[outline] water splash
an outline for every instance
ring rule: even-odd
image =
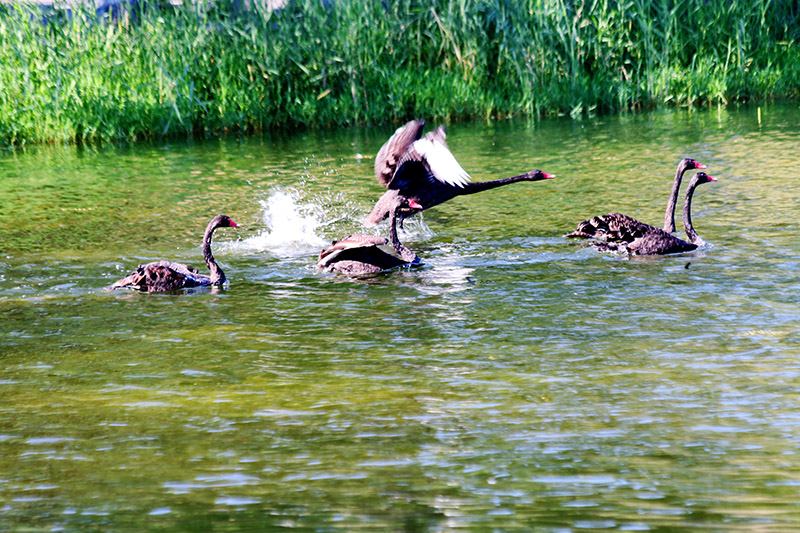
[[[352,233],[366,233],[388,236],[388,231],[385,223],[369,228],[365,227],[366,214],[370,209],[355,204],[342,195],[334,193],[309,197],[302,190],[281,188],[271,191],[266,198],[259,201],[262,220],[265,228],[256,235],[240,241],[216,244],[222,251],[235,249],[237,253],[269,253],[279,258],[297,257],[317,253],[333,240],[340,239]],[[434,233],[425,224],[420,214],[406,221],[404,230],[400,230],[400,240],[419,241],[428,240]]]
[[[347,213],[337,213],[327,203],[335,203],[322,200],[306,200],[300,191],[283,189],[272,192],[268,198],[259,201],[263,213],[262,218],[266,229],[257,235],[240,242],[240,247],[248,251],[269,252],[280,257],[290,257],[315,252],[329,244],[329,240],[318,235],[326,227],[348,217]]]
[[[398,228],[399,239],[404,242],[406,241],[417,242],[427,241],[437,234],[428,227],[424,220],[424,213],[419,213],[410,218],[405,220],[402,228]],[[388,232],[386,223],[383,223],[378,226],[378,231],[383,231]]]

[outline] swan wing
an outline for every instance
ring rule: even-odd
[[[696,249],[697,245],[685,241],[658,228],[653,228],[657,230],[638,237],[629,243],[628,247],[633,255],[659,255],[686,252]]]
[[[413,147],[433,177],[440,182],[452,186],[463,188],[470,180],[469,174],[462,168],[448,148],[445,139],[444,126],[440,126],[437,130],[414,142]]]
[[[579,223],[576,231],[566,235],[570,237],[599,238],[609,241],[625,241],[630,242],[634,239],[655,229],[653,226],[643,223],[632,217],[619,213],[609,213],[585,220]]]
[[[324,270],[331,268],[335,263],[360,263],[362,268],[366,265],[372,265],[376,267],[375,271],[390,268],[404,263],[403,259],[399,258],[387,239],[378,236],[355,234],[338,241],[334,241],[331,246],[320,253],[317,267]]]
[[[327,248],[321,251],[318,259],[319,263],[328,262],[334,258],[330,256],[336,256],[343,251],[359,248],[364,248],[372,246],[381,246],[388,245],[388,239],[374,235],[362,234],[352,234],[340,240],[335,241]]]
[[[378,182],[385,187],[389,187],[389,185],[392,181],[398,168],[406,157],[415,140],[420,139],[425,122],[421,120],[413,120],[398,128],[395,132],[383,145],[376,156],[375,163],[375,172]]]
[[[151,291],[156,290],[160,291],[211,285],[211,279],[208,275],[200,274],[196,268],[180,263],[169,261],[161,261],[147,265],[145,271],[148,278]]]

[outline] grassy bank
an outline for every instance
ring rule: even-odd
[[[190,7],[168,12],[145,9],[136,24],[98,22],[94,13],[76,13],[60,22],[40,23],[41,13],[0,5],[0,142],[8,144],[53,141],[128,139],[237,131],[252,132],[276,127],[327,126],[398,121],[414,116],[442,119],[520,115],[579,114],[665,106],[694,106],[800,95],[800,8],[796,2],[763,0],[440,0],[338,1],[327,7],[319,0],[293,0],[286,9],[271,13],[260,9],[236,16],[223,9],[211,12]]]

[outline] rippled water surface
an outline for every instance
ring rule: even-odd
[[[0,530],[227,530],[285,528],[332,531],[373,530],[669,530],[673,528],[784,531],[800,526],[800,112],[795,104],[757,108],[665,113],[612,118],[448,125],[450,148],[474,180],[495,179],[536,168],[558,175],[553,181],[518,184],[451,201],[408,221],[402,238],[426,264],[359,281],[314,271],[315,256],[327,241],[366,230],[361,223],[382,191],[372,175],[373,156],[394,128],[112,148],[40,147],[0,155]],[[720,181],[697,188],[692,219],[708,245],[691,254],[641,259],[603,254],[561,236],[589,216],[617,210],[660,226],[675,166],[682,156],[695,157]],[[218,229],[213,248],[231,283],[228,290],[159,295],[102,290],[141,262],[168,257],[202,267],[200,242],[206,223],[217,213],[226,213],[244,227]]]

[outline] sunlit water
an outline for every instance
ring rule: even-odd
[[[365,229],[363,221],[382,190],[372,176],[373,157],[393,128],[114,148],[41,147],[0,155],[0,530],[225,530],[291,528],[310,530],[662,530],[687,529],[784,531],[800,528],[800,113],[794,104],[757,108],[666,113],[613,118],[449,125],[449,146],[474,180],[495,179],[536,168],[559,175],[555,181],[519,184],[451,201],[407,222],[402,238],[426,264],[358,281],[314,271],[315,256],[326,243],[356,231],[386,235],[386,225]],[[618,210],[659,226],[675,166],[684,155],[699,159],[719,181],[699,187],[694,201],[694,224],[708,245],[691,254],[640,259],[603,254],[561,236],[589,216]],[[208,219],[224,212],[244,227],[218,229],[213,248],[231,283],[228,289],[162,296],[102,290],[141,262],[170,258],[202,267],[200,240]]]

